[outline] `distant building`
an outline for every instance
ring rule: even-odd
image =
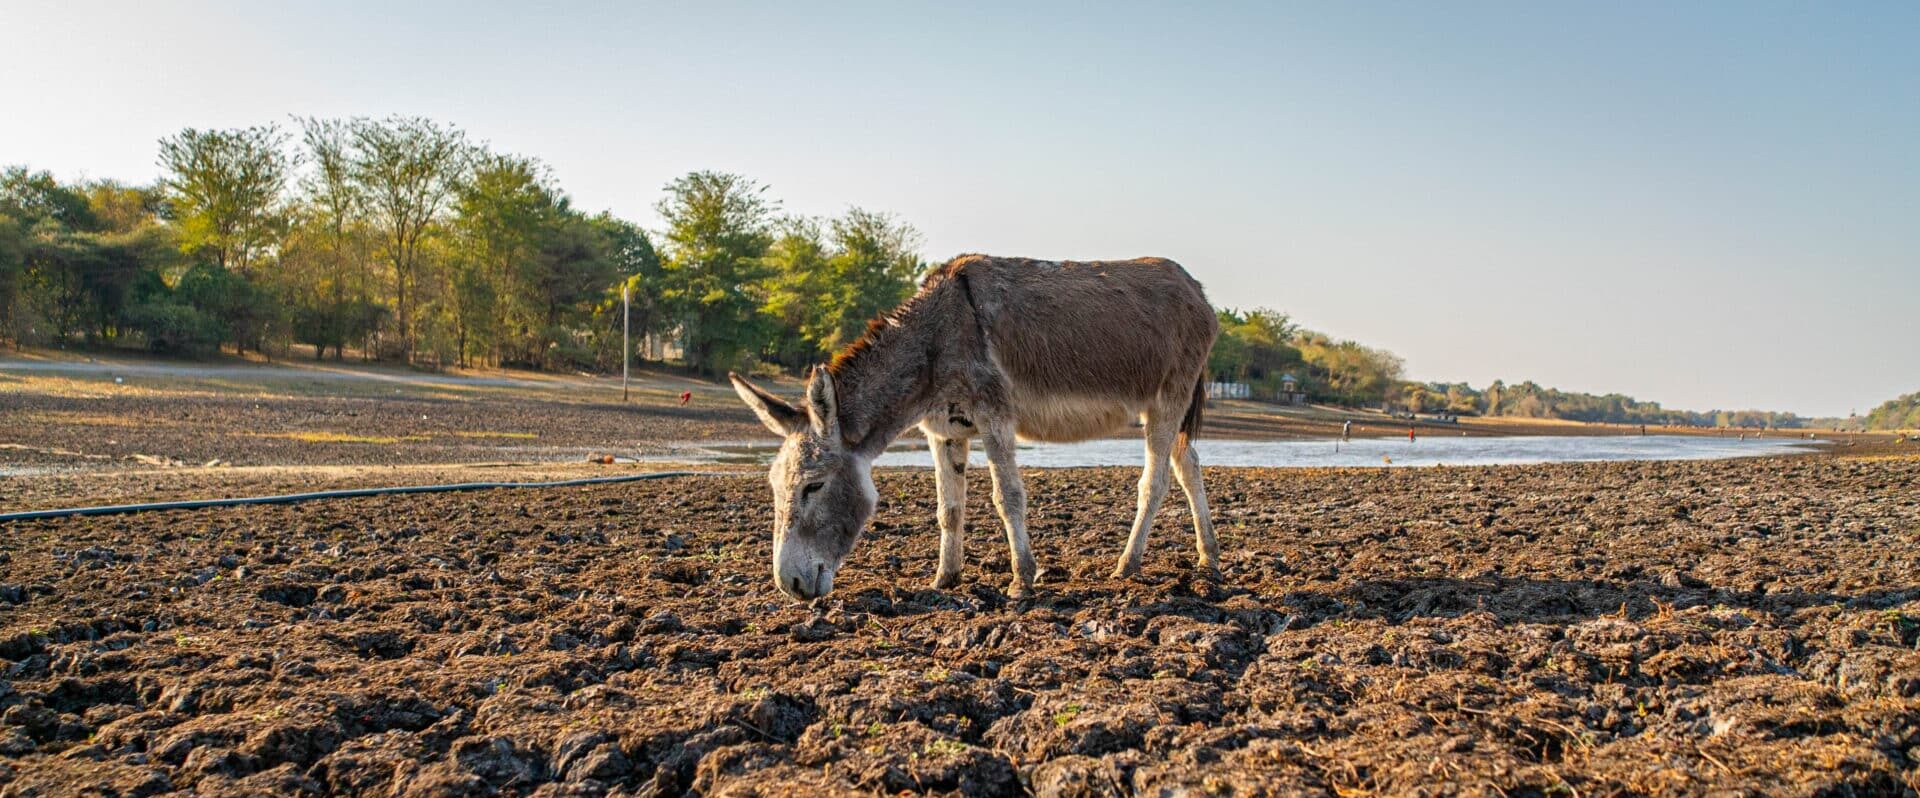
[[[1293,374],[1289,373],[1282,376],[1280,388],[1275,398],[1279,403],[1288,405],[1303,406],[1307,404],[1307,394],[1301,389],[1297,380]]]
[[[1207,384],[1207,397],[1214,400],[1223,399],[1246,399],[1251,397],[1251,388],[1249,384],[1241,382],[1212,381]]]

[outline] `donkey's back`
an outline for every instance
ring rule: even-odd
[[[947,278],[963,277],[996,363],[1010,380],[1020,436],[1040,440],[1076,440],[1111,433],[1156,406],[1171,402],[1183,411],[1193,397],[1218,329],[1216,317],[1200,286],[1178,263],[1157,257],[1120,261],[1061,262],[973,255],[957,259],[947,265]]]

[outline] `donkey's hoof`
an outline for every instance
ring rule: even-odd
[[[1196,566],[1196,575],[1200,578],[1210,582],[1219,582],[1222,578],[1222,572],[1218,565],[1214,563],[1203,562]]]
[[[1034,589],[1031,584],[1017,580],[1009,584],[1007,591],[1007,595],[1014,600],[1025,600],[1033,597],[1034,593]]]
[[[950,589],[956,587],[960,584],[961,576],[960,572],[954,572],[950,573],[937,573],[931,584],[931,588],[941,590]]]
[[[1123,563],[1115,567],[1109,578],[1116,579],[1129,579],[1137,575],[1140,571],[1140,565],[1133,563]]]

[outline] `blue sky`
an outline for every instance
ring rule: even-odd
[[[499,149],[542,158],[579,204],[652,224],[660,186],[689,169],[737,170],[769,184],[791,213],[834,214],[851,205],[896,212],[922,230],[932,259],[970,251],[1075,259],[1161,255],[1183,261],[1221,305],[1283,309],[1311,327],[1396,351],[1418,379],[1530,379],[1572,390],[1618,391],[1688,409],[1754,407],[1842,415],[1920,386],[1920,3],[1357,3],[1209,5],[876,3],[870,4],[637,4],[353,3],[10,2],[0,11],[6,113],[0,115],[0,163],[23,163],[64,176],[152,180],[156,139],[182,128],[285,122],[289,115],[425,115],[457,124]]]

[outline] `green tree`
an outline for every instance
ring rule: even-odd
[[[1244,312],[1231,309],[1217,310],[1220,331],[1209,359],[1209,371],[1215,378],[1258,386],[1263,395],[1279,390],[1283,378],[1303,364],[1300,350],[1292,344],[1299,330],[1287,315],[1270,309],[1262,308]]]
[[[274,125],[207,132],[190,128],[160,141],[159,165],[166,171],[160,182],[171,206],[172,217],[179,227],[181,244],[191,254],[205,250],[220,267],[251,276],[256,260],[273,245],[284,217],[282,198],[292,167],[283,147],[287,137]]]
[[[895,307],[915,291],[915,277],[925,268],[918,251],[920,236],[916,230],[891,215],[853,208],[845,216],[828,221],[824,234],[819,223],[810,219],[786,219],[768,254],[769,278],[765,311],[782,331],[769,342],[768,351],[776,362],[793,367],[809,365],[852,342],[863,333],[869,320]]]
[[[337,358],[343,358],[346,343],[367,344],[385,311],[373,298],[376,285],[370,269],[372,248],[367,223],[367,190],[356,178],[356,152],[353,121],[300,117],[301,137],[308,169],[300,182],[303,194],[296,235],[301,245],[301,272],[293,279],[294,331],[296,340],[316,346],[316,357],[331,345]]]
[[[65,186],[46,173],[14,166],[0,173],[0,266],[0,332],[14,337],[36,332],[39,337],[65,342],[80,334],[90,344],[116,339],[124,327],[134,288],[154,267],[169,265],[172,242],[167,231],[129,211],[103,206],[96,209],[92,196],[108,200],[124,194],[116,185]]]
[[[393,277],[394,316],[401,356],[410,358],[414,344],[412,327],[419,310],[415,307],[422,269],[422,244],[454,193],[466,167],[470,150],[461,131],[424,118],[395,117],[382,120],[355,119],[348,123],[353,149],[351,173],[364,198],[369,218],[379,232],[382,250]]]
[[[664,275],[659,256],[646,232],[632,223],[601,213],[591,218],[590,223],[600,239],[603,255],[618,280],[605,290],[592,310],[590,345],[596,367],[612,369],[622,363],[622,342],[628,340],[636,348],[648,335],[668,332],[669,315],[664,310]],[[623,335],[622,288],[627,291],[631,317],[630,336]]]
[[[770,327],[758,312],[763,300],[760,284],[769,272],[764,261],[773,239],[773,225],[777,204],[764,197],[765,187],[741,175],[706,171],[692,172],[668,184],[656,210],[666,222],[663,301],[678,323],[690,366],[710,374],[734,365],[741,356],[758,350]]]
[[[1920,429],[1920,391],[1891,399],[1872,409],[1866,417],[1866,428],[1873,430],[1911,430]]]
[[[830,254],[819,220],[807,217],[791,217],[780,221],[764,262],[769,272],[766,278],[766,298],[761,310],[774,328],[762,351],[764,357],[787,368],[798,369],[816,363],[825,351],[823,339],[833,335],[835,330],[822,311],[823,298],[829,293]]]
[[[587,336],[574,334],[581,324],[590,320],[594,303],[619,278],[620,263],[611,257],[604,238],[589,218],[572,211],[568,202],[561,197],[549,228],[544,231],[537,254],[522,271],[526,290],[523,306],[538,313],[527,329],[531,335],[522,339],[532,344],[542,368],[586,365],[593,360]]]
[[[1353,341],[1335,341],[1320,333],[1302,332],[1296,340],[1303,360],[1308,368],[1314,383],[1325,387],[1320,391],[1324,397],[1348,404],[1376,404],[1387,400],[1392,389],[1401,382],[1404,365],[1400,358],[1383,350],[1370,348]]]
[[[865,329],[869,320],[897,306],[915,291],[915,279],[925,268],[918,251],[922,238],[917,230],[892,215],[856,208],[829,222],[829,240],[834,252],[827,262],[833,290],[822,307],[823,315],[816,335],[823,352],[834,352],[858,338]]]
[[[455,254],[452,258],[454,321],[462,365],[477,351],[497,351],[503,330],[516,327],[524,338],[538,312],[533,310],[528,284],[538,277],[536,264],[544,238],[558,217],[554,192],[546,183],[546,174],[536,161],[512,156],[482,154],[476,158],[471,172],[456,190],[452,227]]]
[[[26,232],[18,218],[0,213],[0,341],[18,341],[21,334],[19,327],[21,315],[24,309],[21,302],[21,284],[26,271]]]
[[[33,172],[22,166],[11,166],[0,172],[0,214],[11,216],[28,228],[46,221],[62,229],[77,231],[95,231],[99,226],[86,193],[59,184],[49,172]]]

